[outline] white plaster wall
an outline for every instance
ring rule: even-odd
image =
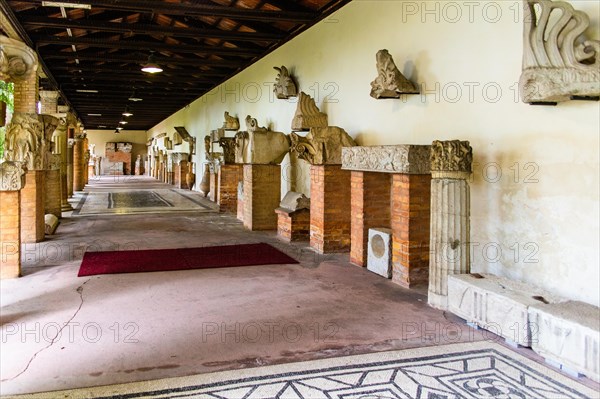
[[[494,273],[530,282],[568,297],[600,306],[599,239],[599,155],[600,105],[596,102],[568,102],[555,107],[532,106],[520,102],[517,96],[517,84],[521,69],[522,41],[522,1],[468,1],[446,2],[355,0],[347,6],[150,130],[149,136],[164,132],[173,135],[173,126],[183,125],[198,138],[197,162],[202,160],[203,136],[222,124],[224,111],[239,115],[241,120],[249,114],[274,130],[288,133],[295,108],[293,101],[274,100],[269,83],[277,76],[272,66],[286,65],[297,79],[300,89],[315,97],[321,110],[328,113],[330,125],[342,126],[362,145],[410,143],[427,144],[436,139],[469,139],[474,150],[474,172],[471,186],[472,214],[473,270]],[[375,54],[381,48],[388,49],[404,75],[424,86],[425,93],[400,100],[374,100],[369,96],[370,82],[376,77]],[[309,193],[308,169],[302,162],[289,173],[287,158],[283,164],[284,174],[296,177],[283,183],[282,194],[290,188]],[[595,39],[600,38],[600,2],[571,1],[575,8],[586,11],[592,20],[588,36]]]

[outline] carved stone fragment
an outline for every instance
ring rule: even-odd
[[[277,67],[273,68],[278,71],[273,91],[278,99],[286,99],[297,96],[297,88],[288,70],[285,66],[281,66],[281,68]]]
[[[288,136],[280,132],[271,131],[264,127],[259,126],[257,120],[248,115],[246,118],[246,123],[247,131],[241,131],[236,134],[235,139],[235,163],[258,164],[280,164],[290,148],[290,142]]]
[[[25,178],[26,170],[21,163],[17,162],[9,161],[5,161],[0,164],[0,191],[17,191],[22,189],[25,185]]]
[[[356,146],[356,142],[352,139],[344,129],[332,126],[321,128],[311,128],[306,137],[302,137],[295,133],[290,133],[291,143],[291,151],[297,154],[297,156],[313,165],[323,165],[327,164],[336,165],[342,164],[342,148]]]
[[[21,80],[26,78],[37,71],[38,65],[38,59],[36,53],[23,42],[0,35],[0,80],[9,81]]]
[[[415,85],[403,76],[396,66],[392,57],[386,49],[378,51],[376,55],[378,77],[371,83],[371,97],[378,99],[383,98],[399,98],[401,94],[418,94],[419,90]]]
[[[40,170],[44,169],[45,159],[45,142],[43,126],[39,120],[37,114],[21,113],[15,113],[12,118],[11,122],[7,127],[5,142],[5,159],[9,161],[21,162],[30,170]]]
[[[235,138],[231,137],[223,137],[219,139],[219,144],[223,151],[224,164],[235,164],[235,148],[236,150]]]
[[[285,209],[289,211],[295,211],[303,209],[310,209],[310,199],[306,197],[303,193],[294,192],[289,190],[281,201],[279,207]]]
[[[431,148],[431,169],[433,177],[442,178],[451,178],[455,177],[465,179],[465,173],[467,176],[471,173],[472,157],[472,149],[468,141],[452,140],[454,141],[433,141]]]
[[[298,99],[296,111],[292,123],[292,131],[307,131],[314,127],[327,127],[328,123],[326,114],[321,112],[316,105],[314,100],[308,95],[301,91]]]
[[[391,145],[389,146],[364,146],[346,147],[342,148],[342,169],[350,170],[393,173],[414,174],[426,174],[430,173],[430,145]]]
[[[573,99],[589,99],[598,100],[600,93],[600,41],[587,39],[583,35],[589,25],[589,17],[584,12],[574,9],[572,5],[566,2],[546,0],[524,0],[523,69],[519,84],[523,102],[537,104],[552,104]]]
[[[227,131],[235,131],[239,130],[240,126],[239,118],[238,117],[234,117],[229,114],[229,112],[225,111],[224,115],[225,121],[224,121],[222,129],[226,130]]]

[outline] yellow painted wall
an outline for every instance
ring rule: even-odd
[[[273,99],[271,83],[277,75],[272,66],[286,65],[297,79],[300,89],[315,97],[320,108],[329,115],[329,124],[345,128],[361,145],[410,143],[427,144],[436,139],[469,139],[474,150],[474,172],[471,184],[472,271],[491,272],[534,283],[568,297],[600,305],[598,241],[599,237],[599,156],[600,106],[598,102],[567,102],[555,107],[531,106],[518,101],[517,84],[521,70],[522,40],[522,1],[441,2],[355,0],[342,9],[150,130],[148,136],[166,132],[172,137],[174,126],[182,125],[198,138],[197,163],[203,160],[203,136],[223,123],[223,111],[239,115],[241,120],[249,114],[274,130],[289,133],[295,102]],[[423,86],[425,93],[400,100],[375,100],[369,96],[370,82],[376,77],[375,52],[384,48],[389,50],[399,68],[407,77]],[[587,12],[591,19],[590,38],[600,38],[600,2],[571,1],[576,8]],[[301,162],[290,174],[287,159],[283,163],[284,174],[296,177],[293,188],[309,194],[308,168]],[[284,194],[292,185],[288,178],[281,189]]]
[[[105,144],[111,142],[127,142],[132,143],[132,172],[135,165],[135,161],[138,154],[142,155],[142,159],[146,160],[147,148],[146,144],[147,140],[147,136],[146,131],[140,130],[133,130],[129,131],[125,130],[118,134],[114,134],[114,130],[93,130],[87,129],[87,135],[90,146],[95,144],[95,155],[103,157],[105,156]]]

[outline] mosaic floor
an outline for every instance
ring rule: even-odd
[[[192,376],[136,383],[23,396],[30,399],[55,397],[76,398],[181,398],[256,399],[274,398],[289,399],[369,399],[416,398],[439,399],[462,398],[597,398],[599,393],[493,342],[482,341],[466,344],[454,344],[442,346],[346,357]]]
[[[208,206],[202,202],[204,201],[197,193],[183,193],[182,190],[170,189],[136,190],[134,191],[128,190],[114,190],[103,192],[87,192],[83,193],[72,215],[74,216],[93,215],[116,214],[148,213],[184,211],[193,211],[208,212],[213,210]]]

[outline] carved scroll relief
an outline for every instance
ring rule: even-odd
[[[418,94],[419,90],[415,85],[403,76],[396,66],[392,57],[386,49],[378,51],[376,55],[378,77],[371,83],[371,97],[378,99],[383,98],[399,98],[401,94]]]

